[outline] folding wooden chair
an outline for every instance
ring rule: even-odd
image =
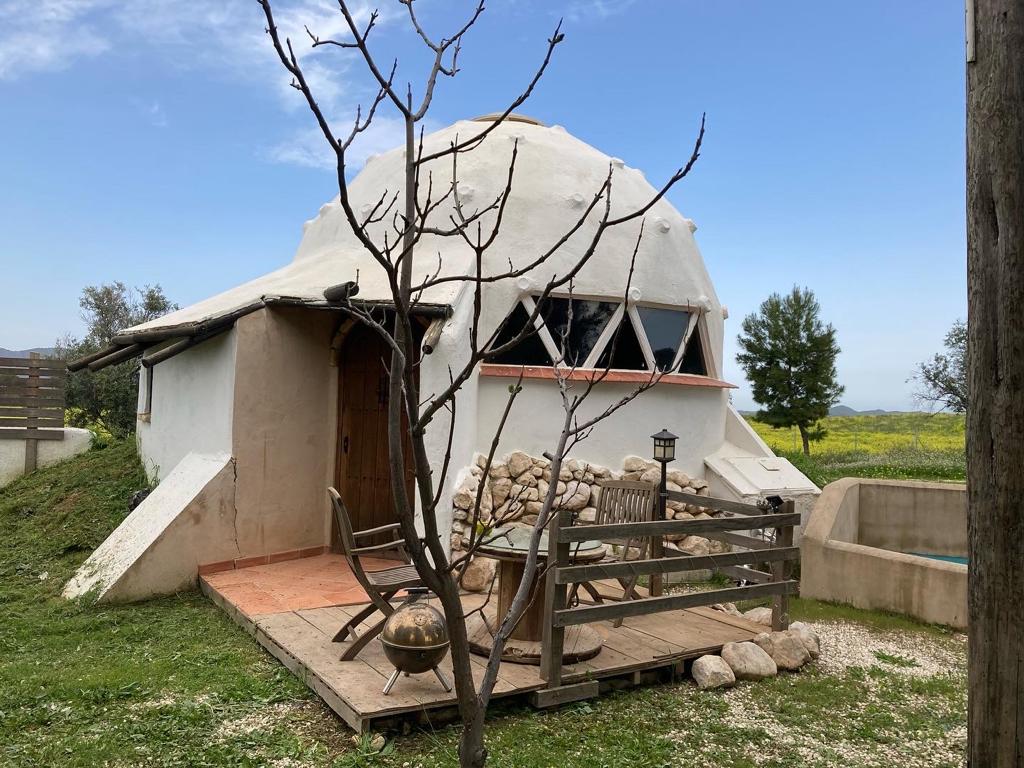
[[[654,521],[657,507],[657,486],[651,483],[636,481],[607,481],[600,484],[594,525]],[[633,537],[625,539],[614,539],[604,542],[623,546],[622,556],[607,556],[602,562],[617,562],[633,558],[629,557],[630,549],[638,549],[637,559],[647,559],[651,550],[649,537]],[[593,583],[585,582],[573,586],[569,601],[575,600],[581,587],[598,603],[613,599],[600,593]],[[636,590],[638,576],[617,579],[623,590],[622,601],[641,598]],[[623,624],[620,617],[614,623],[615,628]]]
[[[333,642],[344,642],[350,633],[354,642],[340,658],[345,661],[354,659],[369,642],[381,632],[387,619],[396,609],[389,602],[400,590],[424,586],[414,566],[406,565],[375,571],[366,571],[360,561],[360,557],[404,546],[404,538],[373,546],[357,547],[356,542],[359,538],[398,530],[400,525],[395,523],[359,532],[353,532],[349,514],[337,490],[331,486],[328,490],[341,540],[342,551],[355,577],[372,602],[345,623],[333,638]],[[378,611],[383,614],[381,620],[361,636],[355,631],[358,625]]]

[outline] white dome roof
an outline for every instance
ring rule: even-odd
[[[500,234],[485,257],[484,274],[504,272],[510,262],[517,266],[528,264],[554,245],[577,223],[612,170],[612,217],[623,215],[647,204],[657,193],[640,172],[575,138],[558,126],[548,127],[518,115],[500,124],[474,149],[458,155],[458,195],[467,216],[492,204],[504,189],[514,148],[517,152],[512,191],[503,216]],[[324,288],[357,279],[360,301],[387,301],[391,298],[384,272],[355,237],[337,197],[304,225],[303,236],[291,265],[143,326],[157,328],[209,320],[258,302],[282,298],[322,302]],[[648,211],[631,290],[633,300],[671,305],[690,304],[713,310],[721,326],[720,308],[692,234],[694,226],[663,199]],[[625,288],[629,262],[639,230],[640,219],[607,230],[593,258],[573,282],[577,295],[621,296]],[[367,217],[378,202],[400,193],[404,175],[404,148],[371,157],[349,186],[349,197],[357,217]],[[442,274],[465,274],[473,268],[473,252],[461,238],[425,235],[417,246],[414,282],[440,269]],[[602,200],[550,261],[510,288],[514,291],[541,287],[553,275],[564,275],[589,245],[605,207]],[[420,201],[436,201],[451,188],[452,158],[446,157],[428,163],[421,172]],[[425,155],[485,131],[487,118],[460,121],[424,138]],[[464,285],[452,281],[427,290],[421,300],[428,304],[453,304]],[[440,229],[450,227],[455,210],[451,197],[433,211],[427,224]],[[391,215],[370,228],[375,243],[396,242]],[[496,216],[493,210],[480,218],[485,239]]]

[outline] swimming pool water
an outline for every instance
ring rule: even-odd
[[[942,555],[916,552],[910,552],[910,554],[933,559],[967,565],[968,561],[966,557]]]

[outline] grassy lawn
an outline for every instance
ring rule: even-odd
[[[830,417],[821,422],[828,432],[824,439],[811,444],[811,457],[804,457],[801,451],[799,435],[796,429],[776,429],[752,418],[747,420],[773,450],[789,459],[820,487],[839,478],[852,476],[897,479],[919,479],[963,482],[965,478],[965,429],[964,416],[955,414],[895,413],[871,416]]]
[[[128,497],[146,483],[131,444],[117,442],[0,488],[0,654],[0,766],[382,766],[404,768],[455,765],[456,728],[422,729],[389,738],[382,752],[350,739],[347,730],[313,695],[200,595],[192,593],[132,606],[112,607],[68,603],[58,598],[62,584],[87,555],[126,514]],[[823,659],[800,673],[723,692],[698,692],[689,682],[624,692],[542,714],[520,707],[495,706],[488,736],[493,765],[522,767],[679,766],[960,766],[965,743],[966,677],[964,636],[897,617],[797,599],[793,615],[812,623],[823,638]]]

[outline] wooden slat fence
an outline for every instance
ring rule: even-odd
[[[561,687],[562,657],[565,628],[575,625],[763,597],[773,597],[773,630],[789,627],[789,596],[797,594],[799,583],[791,578],[792,564],[800,558],[799,548],[793,545],[793,531],[801,521],[791,499],[772,509],[731,500],[667,491],[667,499],[728,515],[717,518],[681,520],[660,520],[604,525],[572,525],[571,512],[561,511],[554,516],[549,533],[548,562],[554,565],[547,570],[545,589],[545,621],[541,671],[549,690]],[[640,599],[574,607],[566,605],[570,584],[607,579],[622,579],[636,576],[659,577],[665,574],[708,569],[751,582],[747,585],[690,594],[654,595]],[[571,565],[570,547],[573,542],[651,537],[655,541],[668,534],[681,535],[696,534],[746,550],[692,557],[676,550],[653,548],[649,559],[580,565]],[[766,529],[777,531],[773,542],[746,533]],[[767,565],[768,571],[755,568]]]
[[[37,467],[38,440],[63,440],[66,370],[64,361],[38,357],[20,358],[0,357],[0,439],[26,440],[25,472],[33,471]]]

